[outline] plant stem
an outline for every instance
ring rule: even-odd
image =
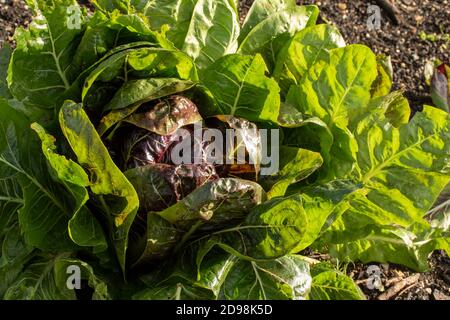
[[[174,252],[177,253],[189,239],[192,235],[203,223],[202,221],[199,221],[191,227],[187,233],[183,236],[181,240],[176,247],[175,246]]]

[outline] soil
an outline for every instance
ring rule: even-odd
[[[415,273],[402,266],[383,264],[359,264],[349,265],[347,269],[348,275],[352,277],[360,287],[368,299],[383,300],[450,300],[450,260],[446,254],[442,251],[438,251],[433,253],[429,260],[429,271],[422,273]],[[381,286],[373,286],[373,280],[370,270],[374,266],[380,271],[379,275],[381,282]]]
[[[31,21],[31,14],[28,7],[23,0],[0,0],[0,48],[3,46],[4,42],[14,45],[13,40],[13,35],[15,30],[18,26],[22,26],[26,27]]]
[[[298,4],[317,4],[321,10],[320,21],[335,24],[339,29],[348,43],[362,43],[372,48],[377,53],[383,53],[391,56],[395,77],[395,89],[403,89],[413,109],[419,110],[421,105],[431,102],[424,79],[424,69],[426,61],[436,57],[445,63],[449,63],[450,41],[450,0],[398,0],[392,1],[398,10],[397,17],[401,22],[396,25],[386,10],[381,10],[381,29],[369,30],[367,23],[369,18],[368,7],[377,1],[331,0],[298,0]],[[385,264],[372,264],[380,270],[381,286],[370,290],[368,269],[371,265],[355,264],[347,266],[347,272],[359,285],[369,299],[389,298],[394,299],[450,300],[450,260],[444,252],[437,251],[429,259],[430,271],[418,275],[403,267]],[[17,26],[27,26],[31,20],[29,9],[23,0],[0,0],[0,48],[6,42],[14,46],[12,37]],[[242,20],[254,0],[239,0]],[[79,2],[86,6],[87,1],[83,0]]]

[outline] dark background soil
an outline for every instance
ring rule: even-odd
[[[431,104],[424,78],[424,69],[426,61],[433,58],[438,58],[444,62],[449,62],[450,42],[450,0],[397,0],[393,1],[398,11],[397,17],[401,20],[397,26],[386,12],[382,10],[381,29],[370,31],[367,26],[369,16],[368,7],[373,1],[337,0],[298,0],[298,4],[317,4],[321,10],[320,21],[335,24],[341,31],[348,43],[362,43],[372,48],[377,53],[383,53],[391,56],[395,75],[395,89],[404,89],[413,109],[418,110],[423,103]],[[373,290],[368,289],[367,282],[368,276],[367,271],[368,265],[357,264],[347,265],[346,272],[355,279],[369,299],[379,299],[387,295],[389,299],[413,299],[450,300],[450,260],[444,252],[436,252],[429,258],[430,272],[416,274],[402,267],[385,264],[376,264],[381,271],[381,288]],[[23,0],[0,0],[0,47],[6,42],[14,45],[12,37],[17,26],[27,26],[31,20],[31,14]],[[254,0],[239,0],[242,20]],[[328,259],[326,255],[319,255],[320,259]],[[79,1],[85,4],[86,0]]]

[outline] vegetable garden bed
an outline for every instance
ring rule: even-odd
[[[448,112],[429,105],[413,115],[403,92],[393,90],[392,66],[387,58],[360,44],[348,44],[335,25],[319,23],[319,8],[313,5],[297,6],[294,1],[256,0],[240,26],[237,3],[233,0],[207,1],[95,1],[95,11],[81,7],[73,0],[40,0],[28,3],[35,15],[29,27],[16,29],[14,51],[5,45],[1,52],[0,115],[0,239],[3,243],[0,262],[0,294],[5,299],[74,299],[78,297],[105,299],[358,299],[369,297],[377,297],[381,289],[379,282],[371,292],[368,284],[393,272],[405,286],[387,298],[403,295],[409,284],[406,269],[422,272],[428,270],[428,257],[434,252],[432,267],[448,267],[449,225],[447,206],[430,213],[440,195],[450,180],[450,118]],[[237,129],[247,150],[244,163],[213,162],[209,156],[211,141],[199,141],[194,134],[199,125],[201,134],[213,129],[220,134]],[[267,176],[263,160],[264,141],[259,135],[260,129],[279,133],[264,143],[279,154],[279,170]],[[67,287],[67,270],[81,271],[82,288]],[[432,278],[433,284],[432,298],[444,298],[449,286]],[[194,155],[183,154],[184,164],[177,163],[173,151],[187,143]],[[364,277],[365,267],[344,268],[359,261],[375,267],[375,272]],[[239,158],[238,151],[220,155],[213,159]],[[445,99],[435,94],[438,108],[445,109]]]

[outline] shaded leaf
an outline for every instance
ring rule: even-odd
[[[74,244],[69,237],[67,225],[74,212],[74,208],[72,204],[72,195],[58,183],[53,180],[47,166],[46,160],[42,153],[39,140],[30,129],[28,120],[21,114],[10,108],[6,102],[0,100],[0,110],[3,115],[0,120],[0,178],[8,178],[14,176],[22,187],[23,205],[19,211],[19,218],[21,229],[28,244],[43,249],[74,249]]]
[[[72,149],[76,155],[79,163],[88,171],[90,180],[90,188],[92,192],[98,196],[103,204],[103,209],[109,223],[108,229],[118,257],[119,262],[123,270],[125,269],[125,260],[129,230],[139,207],[139,200],[136,191],[120,170],[115,165],[92,124],[81,106],[69,101],[62,107],[60,114],[60,122],[61,128]]]
[[[86,263],[76,259],[69,259],[66,253],[58,256],[49,256],[43,255],[33,260],[8,289],[5,294],[4,299],[9,300],[76,300],[75,290],[71,289],[67,286],[68,276],[67,268],[70,266],[76,266],[80,268],[82,279],[86,279],[94,291],[93,299],[108,299],[107,286],[94,275],[92,268]]]
[[[44,131],[46,130],[36,123],[32,123],[31,127],[39,136],[42,142],[42,151],[46,159],[54,179],[62,184],[71,194],[74,200],[73,209],[73,215],[69,221],[68,227],[69,229],[69,235],[74,242],[81,246],[98,246],[100,251],[106,249],[107,245],[103,232],[102,227],[87,207],[84,206],[89,198],[88,193],[86,188],[90,183],[87,175],[82,168],[76,163],[56,153],[55,138]]]
[[[373,98],[381,97],[388,95],[391,91],[392,86],[393,82],[393,69],[391,60],[390,56],[386,56],[382,54],[377,56],[377,65],[378,75],[372,85],[371,93]]]
[[[199,221],[205,223],[207,228],[209,225],[222,225],[237,219],[241,219],[255,206],[263,201],[265,196],[264,192],[260,186],[256,183],[249,181],[232,178],[224,178],[215,181],[209,182],[198,188],[189,195],[171,207],[163,211],[157,213],[163,218],[183,228],[188,228]]]
[[[115,124],[126,118],[135,112],[142,104],[156,99],[161,98],[190,89],[194,84],[191,82],[168,78],[166,79],[145,79],[130,81],[119,90],[108,105],[107,108],[113,110],[102,118],[101,122],[98,129],[100,135],[102,135]]]
[[[145,221],[135,221],[140,225],[133,226],[131,230],[131,245],[129,255],[129,259],[133,262],[133,266],[136,266],[161,260],[169,255],[180,239],[181,232],[170,223],[156,214],[152,213],[147,213],[145,217],[147,223],[145,228]]]
[[[284,196],[288,187],[292,184],[307,178],[322,165],[323,161],[319,153],[314,152],[307,150],[290,147],[281,146],[279,151],[280,153],[280,159],[279,170],[275,175],[262,177],[260,183],[266,188],[270,187],[270,191],[268,191],[268,199],[279,196]]]
[[[10,99],[12,96],[9,90],[7,82],[7,73],[12,51],[9,45],[8,44],[4,44],[2,48],[0,50],[0,98]]]

